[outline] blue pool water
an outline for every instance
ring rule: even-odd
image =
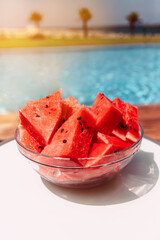
[[[160,102],[160,45],[134,45],[130,46],[126,46],[94,47],[71,47],[27,49],[0,50],[0,113],[17,110],[24,105],[30,99],[37,99],[50,93],[62,87],[64,97],[71,95],[75,97],[82,103],[91,105],[98,91],[102,92],[112,100],[117,96],[125,101],[136,104],[144,104]]]

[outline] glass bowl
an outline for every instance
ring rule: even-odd
[[[65,187],[76,188],[84,188],[96,186],[107,181],[112,179],[119,172],[126,166],[128,165],[134,156],[138,151],[141,145],[142,140],[143,136],[143,129],[140,123],[139,126],[140,138],[133,145],[126,149],[109,155],[89,158],[83,158],[75,159],[55,157],[48,156],[38,153],[32,151],[26,148],[20,143],[19,138],[19,132],[18,128],[16,129],[15,136],[19,152],[25,157],[26,157],[33,168],[41,177],[54,184]],[[77,160],[80,161],[89,161],[97,158],[99,158],[103,164],[90,167],[82,167],[77,164]]]

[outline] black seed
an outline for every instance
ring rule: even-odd
[[[103,97],[105,96],[101,97],[101,99],[105,98]]]
[[[79,123],[82,127],[82,122],[80,122]]]
[[[49,98],[49,96],[46,96],[46,98]]]
[[[113,151],[116,153],[117,151],[118,150]]]
[[[137,131],[134,127],[134,131],[137,132]]]
[[[64,138],[63,143],[66,143],[68,141],[65,139]]]
[[[81,132],[83,132],[83,130],[85,129],[81,128]]]
[[[64,132],[67,133],[69,131],[67,130]]]
[[[125,125],[125,128],[127,128],[127,125]]]
[[[132,119],[130,119],[130,122],[132,122]]]
[[[44,106],[47,108],[50,106],[46,105]]]
[[[38,146],[39,149],[43,148],[41,147],[43,146]]]
[[[36,117],[40,117],[41,116],[37,114]]]
[[[62,128],[61,131],[62,132],[65,130]]]
[[[81,120],[81,116],[80,116],[76,118],[78,119],[76,120]]]
[[[130,129],[132,129],[132,126],[130,126]]]
[[[122,123],[122,128],[125,128],[123,124]]]
[[[104,93],[101,94],[104,96]]]
[[[62,122],[65,122],[65,119],[62,119]]]

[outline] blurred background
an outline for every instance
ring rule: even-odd
[[[146,134],[160,141],[160,115],[159,117],[160,108],[160,4],[159,0],[133,0],[48,0],[44,1],[40,0],[1,0],[0,15],[0,140],[8,139],[14,135],[15,128],[18,123],[18,109],[24,106],[28,100],[42,97],[62,88],[64,98],[71,95],[77,98],[80,103],[91,105],[98,91],[102,92],[111,100],[118,97],[125,101],[138,105],[140,117],[144,127]]]

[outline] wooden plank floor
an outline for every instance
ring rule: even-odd
[[[18,115],[18,113],[9,113],[7,114],[1,114],[0,117],[0,141],[7,140],[13,137],[14,137],[15,130],[19,122]]]
[[[139,120],[143,127],[145,135],[150,137],[156,140],[160,141],[160,104],[155,104],[151,105],[144,105],[138,106]]]
[[[138,106],[139,120],[143,126],[144,132],[145,135],[150,137],[156,140],[160,141],[160,104],[155,104],[153,105],[142,105]],[[14,135],[15,130],[18,124],[18,114],[16,113],[8,113],[10,114],[0,115],[0,141],[5,140],[6,140],[13,137]]]

